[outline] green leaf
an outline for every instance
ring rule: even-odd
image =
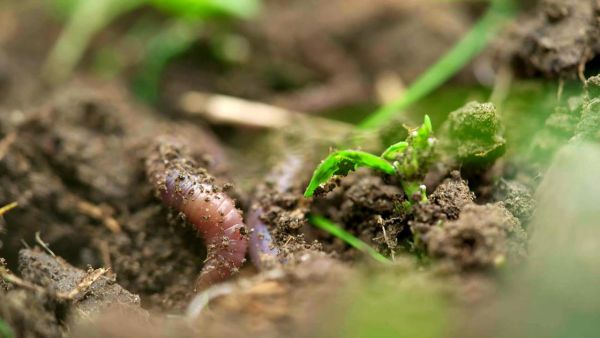
[[[433,131],[431,121],[428,115],[425,115],[423,125],[417,129],[417,130],[412,143],[414,148],[418,150],[426,150],[432,147],[429,140],[431,135]]]
[[[351,246],[368,254],[374,259],[379,262],[388,264],[392,262],[382,255],[370,246],[356,237],[346,231],[334,223],[327,219],[321,216],[315,215],[311,215],[308,217],[310,223],[326,231],[336,237],[340,238]]]
[[[397,155],[403,152],[408,146],[408,142],[404,141],[402,141],[388,147],[383,153],[381,156],[383,158],[390,161],[395,160]]]
[[[251,17],[258,13],[260,6],[260,0],[150,0],[155,7],[181,17],[204,18],[219,16],[231,16],[245,18]]]
[[[327,182],[333,175],[347,175],[349,171],[355,170],[360,167],[369,167],[386,173],[391,175],[395,174],[395,170],[392,164],[385,160],[379,157],[362,151],[345,150],[335,152],[329,155],[316,169],[304,194],[305,197],[311,197],[316,189],[322,184]]]

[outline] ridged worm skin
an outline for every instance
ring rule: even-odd
[[[248,245],[247,231],[240,212],[236,207],[234,201],[215,183],[215,179],[186,154],[182,146],[174,141],[162,138],[152,149],[146,160],[146,168],[148,177],[163,203],[185,215],[186,220],[198,230],[207,248],[207,257],[196,283],[196,290],[201,290],[226,279],[236,272],[243,265]]]

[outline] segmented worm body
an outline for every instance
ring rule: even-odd
[[[162,201],[170,207],[182,213],[185,217],[200,233],[207,247],[207,257],[199,277],[196,283],[196,289],[200,290],[225,279],[237,271],[244,262],[248,244],[245,225],[239,210],[235,206],[235,202],[214,182],[214,178],[184,153],[183,147],[172,140],[162,139],[153,149],[146,162],[146,168],[148,176]]]
[[[249,254],[252,262],[258,269],[263,269],[274,261],[276,261],[279,254],[279,250],[274,241],[267,224],[262,220],[265,210],[260,204],[261,194],[254,199],[258,200],[249,211],[247,220],[250,230]],[[288,155],[279,167],[274,170],[269,176],[267,181],[271,183],[272,187],[262,192],[262,194],[278,194],[287,192],[293,186],[294,180],[301,170],[303,163],[301,157],[296,155]]]
[[[250,235],[249,252],[250,258],[255,267],[259,269],[262,269],[271,262],[277,259],[279,253],[279,249],[274,244],[269,228],[261,218],[264,213],[264,209],[261,207],[253,207],[248,213],[247,221],[251,230]]]

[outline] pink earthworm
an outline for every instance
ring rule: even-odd
[[[148,178],[156,190],[161,200],[168,206],[182,213],[188,222],[194,226],[202,237],[207,249],[207,257],[196,283],[196,290],[201,290],[226,279],[236,272],[243,265],[248,245],[247,231],[240,212],[236,207],[234,200],[230,197],[215,183],[215,179],[210,174],[187,155],[181,145],[169,139],[162,139],[152,150],[146,161],[146,167]]]
[[[265,269],[271,262],[276,261],[279,254],[279,250],[275,245],[271,234],[268,227],[261,218],[264,213],[264,209],[260,207],[253,207],[247,214],[247,221],[250,228],[249,252],[250,258],[255,267],[260,270]]]
[[[261,219],[265,211],[258,201],[247,213],[247,222],[250,229],[249,254],[252,263],[260,270],[264,269],[274,262],[278,261],[279,249],[275,244],[268,225]],[[266,193],[283,193],[288,191],[293,186],[294,180],[301,170],[303,162],[301,157],[297,155],[292,154],[287,156],[281,164],[268,176],[267,181],[272,188],[266,189]],[[257,196],[256,200],[260,200],[260,196]]]

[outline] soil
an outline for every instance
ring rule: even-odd
[[[179,114],[179,97],[192,90],[229,95],[269,103],[310,114],[331,113],[349,107],[372,107],[385,100],[384,80],[393,79],[392,92],[410,82],[462,36],[485,7],[478,4],[442,4],[419,1],[331,1],[266,1],[262,16],[249,23],[233,23],[232,34],[249,43],[251,55],[241,63],[225,63],[206,50],[213,41],[203,34],[193,48],[172,62],[162,78],[160,105],[149,106],[135,99],[126,84],[132,81],[128,72],[110,81],[99,80],[87,66],[92,53],[130,28],[125,21],[113,24],[91,47],[82,66],[68,82],[52,88],[37,78],[45,56],[61,25],[35,1],[0,6],[0,204],[19,203],[0,219],[0,336],[5,323],[16,337],[233,336],[343,336],[352,326],[345,320],[348,313],[361,323],[387,303],[389,312],[431,318],[447,306],[458,313],[474,304],[485,304],[498,295],[497,271],[517,267],[528,259],[528,227],[537,206],[532,194],[553,155],[562,143],[598,139],[598,78],[588,78],[584,94],[565,98],[548,113],[543,127],[536,132],[527,151],[514,155],[500,115],[491,103],[469,103],[449,114],[445,127],[440,128],[438,158],[423,176],[429,200],[423,204],[407,197],[398,178],[363,168],[332,180],[308,200],[302,194],[316,165],[336,144],[333,139],[348,139],[347,131],[320,135],[303,123],[278,130],[262,130],[233,125],[221,125]],[[145,162],[155,154],[150,146],[163,137],[176,138],[187,151],[192,164],[208,168],[218,183],[231,182],[224,191],[246,215],[256,211],[269,230],[281,257],[268,268],[245,265],[229,280],[211,286],[197,295],[193,287],[207,257],[207,248],[190,222],[156,196],[155,178],[148,174]],[[591,70],[599,45],[596,1],[542,1],[519,17],[517,27],[504,33],[512,43],[501,51],[488,51],[453,78],[451,84],[478,84],[481,68],[492,67],[492,59],[513,61],[515,72],[528,77],[540,75],[563,78],[583,74],[586,63]],[[323,215],[391,260],[391,265],[378,265],[346,242],[309,224],[309,214]],[[414,125],[407,115],[366,138],[364,148],[379,154],[381,147],[408,135],[402,124]],[[208,25],[208,32],[223,30],[222,24]],[[213,57],[198,66],[196,56]],[[165,167],[174,163],[168,156],[160,159]],[[474,129],[481,138],[469,139]]]
[[[600,31],[600,27],[596,18],[596,14],[600,7],[597,2],[590,0],[545,0],[540,2],[527,18],[523,19],[511,34],[516,43],[512,52],[520,70],[530,74],[539,73],[549,77],[560,77],[564,78],[582,76],[586,68],[586,64],[595,59],[600,51],[600,42],[598,38]]]

